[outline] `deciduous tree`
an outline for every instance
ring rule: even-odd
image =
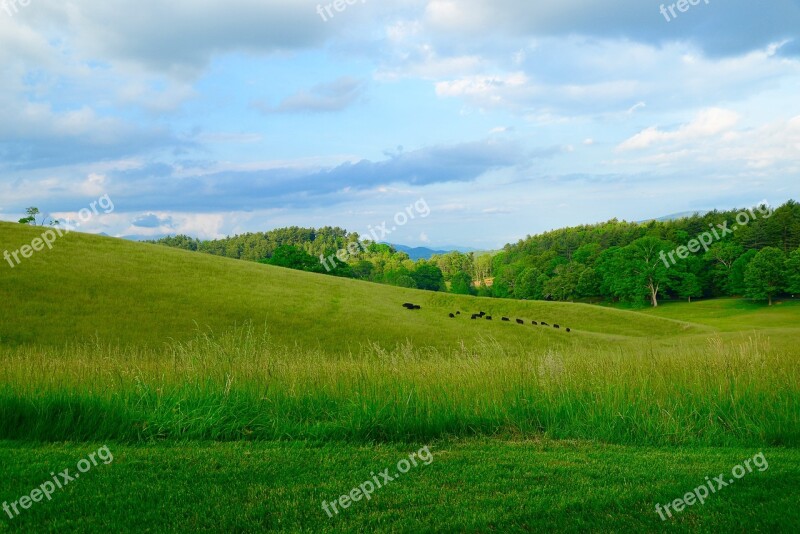
[[[773,298],[784,289],[785,282],[784,271],[786,258],[780,249],[773,247],[766,247],[757,253],[748,266],[745,276],[746,296],[756,299],[766,299],[771,307]]]

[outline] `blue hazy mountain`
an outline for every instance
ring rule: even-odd
[[[425,259],[429,259],[434,255],[438,255],[445,254],[452,251],[458,251],[464,253],[474,252],[477,250],[466,247],[443,247],[435,249],[424,247],[411,247],[402,245],[387,243],[398,251],[408,254],[412,260]]]

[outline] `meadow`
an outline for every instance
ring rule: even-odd
[[[669,304],[644,313],[577,304],[493,300],[423,292],[318,275],[95,236],[71,234],[13,269],[0,265],[0,501],[13,500],[36,487],[49,472],[67,466],[104,443],[116,453],[112,465],[99,467],[63,494],[12,519],[0,516],[0,531],[321,531],[546,531],[571,525],[574,530],[792,530],[800,526],[796,503],[800,477],[800,303],[789,300],[771,308],[735,299]],[[332,519],[319,506],[425,444],[436,460]],[[654,509],[761,451],[770,459],[770,469],[750,475],[707,503],[662,523]],[[0,248],[16,248],[36,236],[35,228],[0,223]],[[526,324],[468,320],[470,312],[526,319]],[[569,326],[573,331],[530,325],[533,320]],[[402,309],[404,301],[422,305],[418,312]]]

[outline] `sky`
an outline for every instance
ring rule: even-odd
[[[17,221],[28,206],[81,223],[80,231],[122,236],[189,235],[206,239],[289,226],[339,226],[366,236],[370,229],[384,227],[383,241],[415,246],[493,249],[546,230],[613,219],[639,221],[675,213],[782,203],[800,195],[800,0],[695,0],[675,3],[645,0],[343,0],[336,2],[310,0],[0,0],[0,220]],[[107,195],[114,209],[88,210]]]

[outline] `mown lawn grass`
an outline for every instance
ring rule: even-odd
[[[69,468],[104,444],[110,447],[115,460],[108,465],[101,464],[53,495],[53,501],[36,503],[17,518],[0,517],[0,532],[236,532],[271,531],[294,532],[547,532],[559,531],[676,532],[793,532],[800,524],[796,490],[800,485],[800,453],[796,450],[768,448],[661,448],[614,446],[590,442],[471,439],[464,441],[376,445],[353,445],[338,443],[207,443],[185,442],[129,446],[111,443],[25,444],[0,441],[0,502],[16,500],[49,478],[49,473]],[[671,502],[720,474],[730,475],[732,468],[762,451],[770,466],[764,472],[756,470],[668,520],[662,522],[654,506]],[[322,500],[334,501],[387,467],[394,476],[397,462],[426,444],[434,457],[429,465],[421,463],[389,484],[330,518],[321,507]]]

